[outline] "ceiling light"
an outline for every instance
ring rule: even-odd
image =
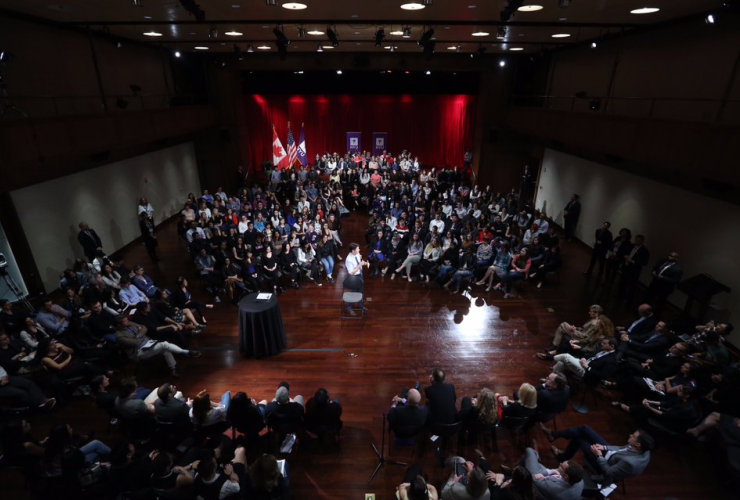
[[[243,36],[243,34],[242,32],[234,31],[230,31],[223,33],[228,36]]]
[[[265,45],[261,45],[256,48],[259,50],[269,50],[272,48],[269,46]]]
[[[196,50],[209,50],[209,47],[205,46],[197,46],[193,48]]]
[[[339,75],[342,75],[343,73],[341,69],[340,69],[335,72]]]
[[[708,14],[705,18],[705,23],[709,25],[714,24],[715,22],[715,17],[712,15],[714,14]]]
[[[499,63],[500,68],[501,67],[505,67],[506,66],[506,62],[505,60],[501,60]]]
[[[301,27],[299,27],[298,30],[298,34],[299,38],[305,38],[306,36],[306,32],[305,28]]]
[[[405,38],[410,38],[411,36],[411,28],[409,27],[405,27],[404,29],[403,27],[403,32],[402,36]]]
[[[521,47],[512,47],[508,49],[511,51],[522,51],[525,49]]]
[[[315,30],[316,29],[307,32],[308,35],[316,36],[320,36],[325,34],[325,31]]]
[[[283,3],[282,6],[283,8],[291,10],[303,10],[307,8],[307,5],[302,3],[294,2]]]
[[[396,46],[391,46],[390,48],[390,52],[395,52],[397,48]]]
[[[380,47],[385,36],[384,30],[385,29],[381,27],[376,31],[375,36],[375,45],[376,47]]]
[[[208,38],[217,38],[218,36],[218,30],[215,26],[211,26],[211,27],[208,32]]]
[[[421,10],[425,8],[425,5],[415,2],[411,2],[413,3],[408,3],[400,5],[401,9],[413,11],[416,10]]]
[[[470,9],[475,9],[476,7],[476,5],[468,5],[467,8]]]
[[[559,0],[558,3],[559,8],[567,8],[570,6],[571,0]]]
[[[404,32],[402,31],[397,30],[390,32],[390,35],[395,36],[400,36],[404,34]]]
[[[237,4],[233,4],[232,3],[231,8],[236,9],[242,8],[241,7],[241,5]]]
[[[330,50],[336,48],[332,45],[324,45],[322,46],[324,49],[328,49]]]
[[[151,31],[150,32],[146,32],[142,33],[146,36],[153,37],[158,37],[162,36],[162,33]]]
[[[287,46],[290,44],[290,41],[281,30],[276,27],[276,28],[273,29],[273,33],[275,36],[277,40],[278,45]]]
[[[151,20],[152,18],[152,16],[145,15],[144,17],[143,15],[143,19],[147,20]]]
[[[251,44],[249,44],[247,48],[247,52],[249,53],[253,53],[254,51],[253,45]]]
[[[649,14],[654,13],[659,11],[660,9],[656,7],[644,7],[642,8],[634,9],[630,11],[631,14],[635,14],[639,15],[644,14]]]
[[[570,34],[564,33],[560,33],[556,34],[554,34],[553,33],[552,38],[566,38],[571,36]]]
[[[489,36],[491,34],[488,32],[482,31],[472,32],[472,36],[481,37],[485,36]]]
[[[317,52],[323,52],[323,47],[319,44],[317,47]]]
[[[334,30],[328,27],[326,33],[333,47],[338,47],[339,43],[337,36]]]
[[[591,48],[593,49],[597,48],[597,42],[593,41],[592,43],[591,41]]]
[[[431,71],[429,70],[428,70],[424,73],[427,75],[431,75]]]
[[[175,50],[174,55],[176,58],[180,58],[181,57],[181,53],[178,51],[176,51]]]
[[[531,12],[538,11],[543,9],[542,5],[531,4],[529,5],[524,5],[520,6],[517,10],[523,12]]]
[[[446,49],[451,50],[457,50],[460,48],[457,46],[450,46]]]

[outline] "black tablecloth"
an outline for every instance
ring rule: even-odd
[[[276,354],[286,347],[286,337],[281,312],[275,293],[269,301],[256,301],[257,293],[253,293],[243,298],[239,303],[239,349],[245,356],[254,357],[268,356]]]

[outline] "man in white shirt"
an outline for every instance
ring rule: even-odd
[[[430,232],[433,227],[437,227],[437,230],[438,234],[444,234],[445,223],[441,219],[441,214],[437,213],[434,220],[430,221],[430,222],[429,226]]]
[[[368,261],[363,261],[360,254],[360,246],[356,243],[350,243],[349,247],[350,251],[345,261],[345,265],[348,275],[360,278],[358,286],[352,287],[351,291],[356,292],[362,292],[364,287],[363,278],[363,267],[369,267],[370,265]],[[365,308],[361,300],[357,306],[367,311],[367,308]],[[350,309],[349,312],[354,315],[354,311]]]

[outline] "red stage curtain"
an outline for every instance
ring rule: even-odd
[[[396,154],[407,148],[423,165],[444,166],[461,166],[466,147],[472,147],[475,109],[475,95],[245,95],[244,114],[240,133],[243,157],[253,167],[272,160],[272,125],[274,124],[283,146],[287,149],[287,122],[291,121],[291,127],[295,140],[299,140],[301,123],[305,124],[305,134],[309,164],[316,154],[327,152],[346,153],[346,131],[362,131],[361,149],[372,150],[372,132],[388,132],[388,150]]]

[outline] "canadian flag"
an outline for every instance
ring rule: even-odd
[[[288,157],[287,153],[283,147],[273,124],[273,143],[272,147],[273,151],[273,165],[279,170],[289,167]]]

